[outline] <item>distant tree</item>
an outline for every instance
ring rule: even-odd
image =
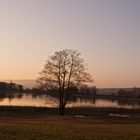
[[[0,82],[0,94],[3,93],[7,94],[8,93],[14,93],[19,92],[17,93],[22,92],[20,93],[24,92],[23,86],[22,85],[18,85],[18,84],[12,82],[8,83],[4,82]]]
[[[59,111],[60,115],[64,115],[64,110],[67,103],[69,99],[70,94],[73,88],[73,87],[77,87],[83,83],[91,82],[93,81],[91,76],[88,72],[87,74],[85,66],[83,59],[81,58],[80,57],[81,54],[77,51],[73,50],[69,50],[68,49],[56,52],[55,53],[55,54],[49,57],[49,58],[44,66],[44,68],[40,74],[39,80],[38,81],[41,85],[44,88],[50,90],[52,89],[57,91],[59,94]]]
[[[5,82],[0,82],[0,93],[4,93],[7,92],[7,83]]]

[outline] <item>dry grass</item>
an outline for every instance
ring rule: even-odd
[[[0,111],[0,140],[139,140],[140,138],[140,117],[139,113],[137,113],[133,115],[130,113],[131,117],[127,117],[109,116],[107,114],[110,110],[108,109],[106,114],[104,110],[103,114],[97,112],[97,114],[95,113],[91,116],[84,116],[86,117],[79,116],[75,117],[74,115],[69,115],[62,117],[52,114],[45,113],[44,108],[43,111],[39,111],[38,109],[31,112],[32,109],[24,108],[16,110],[15,108],[11,108],[13,109]],[[129,114],[128,111],[125,113]]]

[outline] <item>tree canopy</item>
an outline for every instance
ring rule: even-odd
[[[73,87],[77,87],[84,83],[85,84],[88,82],[92,82],[93,80],[91,76],[87,71],[86,67],[84,63],[84,60],[80,57],[81,55],[78,51],[74,50],[70,50],[66,49],[61,51],[55,52],[55,54],[49,57],[45,64],[43,69],[40,73],[40,75],[39,80],[38,80],[42,87],[49,90],[50,89],[56,89],[58,92],[60,96],[59,99],[59,103],[60,115],[63,115],[66,104],[69,99],[70,94]]]

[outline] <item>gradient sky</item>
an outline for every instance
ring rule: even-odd
[[[38,76],[38,72],[42,69],[46,59],[56,51],[64,49],[75,49],[80,51],[87,64],[89,71],[93,76],[96,87],[129,87],[140,86],[140,0],[0,0],[0,79],[36,79]]]

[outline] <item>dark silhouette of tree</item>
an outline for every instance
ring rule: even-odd
[[[7,86],[8,88],[7,83],[4,82],[0,82],[0,93],[4,93],[7,92]]]
[[[15,97],[15,93],[18,93],[18,94],[18,96],[20,96],[20,98],[23,94],[22,93],[24,92],[23,86],[21,85],[16,84],[12,82],[8,83],[4,82],[0,82],[0,98],[6,98],[6,97],[10,98],[14,98]],[[19,92],[20,93],[21,93],[20,95]]]
[[[64,110],[67,103],[69,99],[70,95],[70,94],[74,88],[72,87],[77,87],[81,85],[82,83],[86,84],[87,82],[91,82],[93,81],[91,75],[85,71],[87,70],[85,67],[84,60],[81,58],[80,57],[81,54],[77,51],[73,50],[69,50],[67,49],[61,51],[55,52],[55,54],[49,57],[49,58],[44,66],[44,68],[40,74],[40,77],[38,81],[44,89],[51,90],[51,89],[56,90],[59,94],[59,111],[60,115],[64,115]]]

